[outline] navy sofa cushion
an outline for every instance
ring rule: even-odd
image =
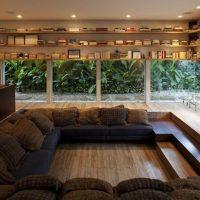
[[[53,131],[53,132],[47,135],[46,136],[44,140],[43,144],[41,148],[43,150],[55,150],[58,143],[60,139],[60,130],[56,129]]]
[[[108,137],[109,133],[109,128],[108,126],[96,125],[90,125],[76,126],[70,125],[72,126],[61,127],[61,140],[73,139],[77,140],[78,139],[86,140],[95,139],[105,139]]]
[[[51,161],[54,151],[50,150],[38,150],[40,151],[30,152],[29,154],[25,160],[24,161],[20,168],[14,171],[12,171],[12,174],[18,179],[25,176],[34,175],[38,175],[46,173],[48,171]]]
[[[110,126],[110,138],[114,138],[129,139],[141,139],[154,136],[154,132],[152,127],[153,126],[149,125],[133,124],[129,124],[125,126]]]

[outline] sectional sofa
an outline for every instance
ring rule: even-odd
[[[91,178],[77,178],[66,180],[65,184],[59,181],[59,180],[53,177],[47,176],[28,176],[30,177],[25,177],[19,180],[14,184],[10,185],[4,185],[4,189],[0,184],[0,199],[7,200],[189,200],[200,200],[200,182],[199,178],[181,179],[177,179],[166,182],[154,179],[142,178],[138,178],[126,180],[122,181],[113,187],[110,183],[99,179]]]
[[[122,106],[111,108],[93,108],[85,110],[79,110],[75,107],[66,109],[38,109],[30,110],[22,109],[10,116],[0,124],[0,133],[10,129],[12,133],[7,133],[8,135],[12,134],[19,142],[26,151],[26,155],[19,158],[20,162],[20,166],[9,169],[13,176],[17,179],[30,175],[37,175],[46,173],[49,168],[53,154],[59,142],[63,143],[73,141],[109,141],[133,141],[144,140],[149,142],[154,140],[154,132],[148,121],[147,112],[146,110],[131,110],[127,109]],[[41,131],[43,136],[36,139],[35,143],[26,144],[28,140],[35,140],[34,132],[38,132],[34,126],[34,123]],[[26,134],[33,138],[29,138],[25,141],[23,141]],[[3,144],[2,138],[0,134],[0,145]],[[3,153],[0,147],[0,158]],[[22,151],[19,148],[13,153]],[[19,135],[15,133],[19,131]],[[23,134],[23,138],[19,137]],[[37,143],[40,143],[39,147]]]
[[[0,200],[97,200],[189,200],[196,200],[200,199],[200,182],[199,177],[188,179],[179,179],[168,182],[164,182],[157,180],[142,178],[132,179],[123,181],[114,187],[107,182],[97,179],[79,178],[68,180],[64,183],[53,177],[45,175],[49,168],[53,154],[59,142],[94,140],[108,141],[113,140],[133,141],[144,140],[149,142],[154,140],[154,132],[148,121],[147,112],[144,110],[130,110],[121,106],[114,108],[95,108],[84,110],[78,110],[77,108],[59,109],[47,109],[19,110],[0,123]]]

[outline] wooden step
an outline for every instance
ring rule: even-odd
[[[157,142],[156,145],[158,154],[165,164],[169,172],[173,178],[186,178],[189,176],[197,176],[198,174],[184,157],[176,148],[171,142]]]

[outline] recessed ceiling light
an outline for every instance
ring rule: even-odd
[[[197,6],[196,9],[200,9],[200,6]]]
[[[178,18],[183,18],[183,16],[179,15]]]
[[[21,19],[22,17],[22,15],[17,15],[17,18]]]
[[[74,13],[71,17],[75,19],[77,17]]]
[[[126,18],[131,18],[131,16],[132,15],[128,14],[127,13]]]

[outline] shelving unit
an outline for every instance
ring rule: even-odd
[[[139,47],[137,48],[141,47],[152,48],[150,47],[155,48],[155,47],[157,48],[162,47],[179,48],[183,47],[187,48],[200,47],[200,43],[199,45],[0,45],[0,49],[2,47],[48,47],[46,48],[51,47],[58,47],[62,48],[66,47],[75,48],[85,48],[92,47],[90,48],[97,47]]]
[[[198,30],[194,30],[176,31],[151,31],[147,32],[143,31],[127,31],[123,32],[111,31],[75,31],[77,32],[69,31],[27,31],[23,32],[15,31],[11,32],[5,31],[0,31],[0,34],[187,34],[200,33],[200,29],[196,29]]]
[[[145,51],[140,53],[145,53],[145,56],[141,54],[142,58],[137,60],[182,60],[184,59],[173,59],[177,57],[173,55],[173,58],[168,58],[167,56],[163,56],[167,58],[161,59],[153,59],[149,58],[149,53],[152,51],[157,51],[166,50],[162,48],[167,48],[171,55],[173,51],[170,52],[170,49],[177,49],[173,52],[181,52],[181,49],[183,49],[182,52],[186,52],[190,49],[195,49],[200,47],[200,44],[176,45],[167,44],[155,45],[154,44],[150,45],[125,44],[118,45],[116,44],[111,45],[107,44],[88,45],[74,44],[69,44],[67,43],[63,45],[57,44],[57,41],[60,34],[63,37],[70,35],[71,38],[75,37],[80,36],[81,40],[86,41],[81,35],[87,35],[91,39],[88,41],[94,40],[98,42],[100,35],[108,35],[108,39],[110,34],[115,35],[135,35],[130,39],[136,40],[138,36],[141,41],[142,41],[141,37],[152,37],[155,35],[157,39],[161,39],[157,36],[165,35],[169,35],[170,40],[172,40],[172,35],[175,35],[175,38],[189,38],[191,34],[196,34],[200,33],[200,29],[194,30],[172,31],[124,31],[126,32],[120,31],[104,31],[30,31],[27,27],[27,31],[19,31],[12,29],[6,29],[6,31],[0,31],[0,36],[6,37],[11,35],[15,37],[19,36],[32,35],[36,35],[43,40],[47,39],[55,40],[56,44],[32,45],[11,45],[5,44],[0,46],[1,53],[3,48],[7,48],[9,53],[13,53],[10,51],[15,51],[18,53],[22,52],[25,53],[29,48],[33,48],[30,53],[37,51],[39,54],[42,51],[46,52],[51,50],[51,53],[48,52],[47,55],[51,55],[53,51],[57,52],[59,51],[63,51],[64,48],[69,49],[82,49],[87,52],[92,50],[94,51],[89,53],[92,54],[97,51],[105,51],[103,50],[110,51],[106,47],[111,49],[112,52],[116,48],[124,50],[126,47],[126,51],[130,49],[130,51],[134,51],[134,50],[138,51],[140,50]],[[116,59],[111,57],[110,59],[84,59],[88,57],[82,54],[80,59],[75,60],[136,60],[134,56],[132,59],[128,55],[129,59],[118,58]],[[188,58],[183,60],[198,60],[200,59],[189,59],[191,56],[184,56]],[[91,37],[90,34],[97,35],[98,41],[95,37]],[[55,59],[44,59],[45,60],[57,60]],[[63,59],[66,60],[72,60],[70,59]],[[164,36],[164,37],[166,41],[166,36]],[[10,60],[15,60],[14,58]]]

